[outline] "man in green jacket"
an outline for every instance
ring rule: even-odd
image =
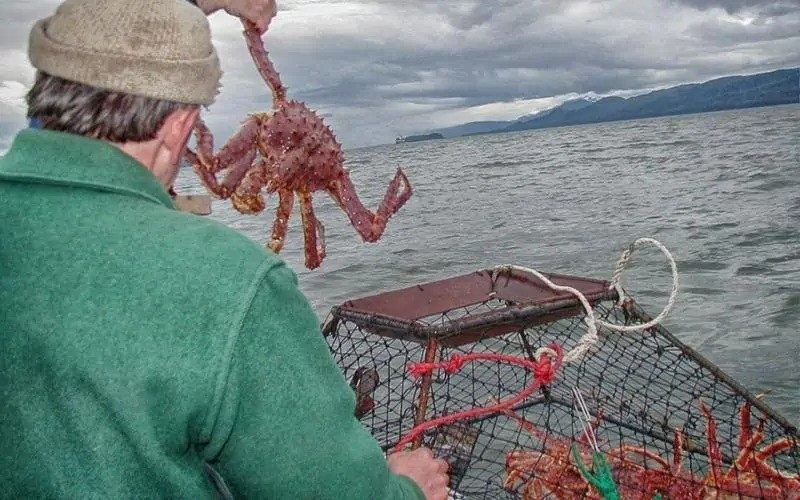
[[[355,397],[327,349],[312,308],[298,289],[296,276],[279,258],[256,243],[214,221],[175,210],[167,189],[173,182],[200,106],[213,103],[222,74],[204,13],[184,0],[65,0],[55,14],[34,24],[29,39],[29,57],[38,74],[28,97],[29,117],[40,126],[20,131],[0,166],[0,492],[14,498],[209,498],[216,490],[240,498],[315,499],[446,499],[446,464],[426,449],[394,454],[386,459],[376,441],[354,417]]]

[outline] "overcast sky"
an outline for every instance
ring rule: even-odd
[[[279,0],[279,13],[264,38],[291,97],[302,100],[324,117],[347,148],[391,142],[396,136],[477,120],[509,120],[584,95],[630,95],[644,90],[736,74],[747,74],[800,65],[800,0],[361,0]],[[34,76],[26,55],[27,34],[34,20],[49,14],[59,2],[50,0],[1,0],[0,13],[4,25],[0,33],[0,152],[4,151],[14,133],[25,125],[23,96]],[[229,137],[247,112],[267,110],[271,96],[255,71],[244,44],[239,23],[222,12],[209,18],[224,70],[222,95],[205,115],[216,135]]]

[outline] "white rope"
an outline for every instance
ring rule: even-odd
[[[673,257],[663,244],[652,238],[641,238],[634,241],[622,254],[615,267],[609,289],[615,289],[619,297],[618,305],[623,306],[625,295],[620,283],[622,273],[629,262],[634,251],[640,246],[650,244],[659,248],[666,257],[672,272],[672,289],[666,305],[659,315],[646,323],[634,325],[622,325],[610,323],[597,319],[593,309],[583,294],[575,288],[555,284],[539,272],[533,269],[514,265],[502,265],[495,267],[492,273],[493,281],[497,279],[500,273],[514,270],[524,273],[532,274],[553,290],[571,293],[578,298],[586,312],[584,320],[588,331],[583,335],[574,348],[565,354],[563,362],[573,362],[578,360],[590,349],[599,342],[597,325],[619,332],[643,331],[660,323],[669,313],[673,307],[676,299],[679,285],[677,266]],[[539,348],[534,355],[537,361],[542,354],[554,355],[550,348]]]

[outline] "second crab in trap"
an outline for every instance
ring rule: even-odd
[[[404,172],[398,168],[377,211],[373,213],[361,202],[345,166],[341,145],[324,121],[302,102],[288,99],[285,87],[270,60],[262,39],[252,24],[245,21],[244,37],[251,56],[259,73],[272,92],[272,112],[250,114],[232,138],[215,154],[212,134],[201,118],[194,129],[197,141],[196,151],[187,151],[186,157],[210,193],[222,199],[230,198],[235,209],[244,214],[255,214],[263,211],[267,206],[262,191],[277,195],[279,199],[268,247],[278,254],[283,247],[296,195],[300,207],[304,234],[305,264],[308,269],[317,268],[326,256],[324,227],[315,215],[312,200],[313,192],[326,192],[346,214],[359,235],[365,242],[375,242],[382,236],[388,221],[412,196],[412,188]],[[226,177],[221,181],[216,177],[223,172]]]
[[[649,499],[752,498],[800,498],[800,438],[796,428],[761,400],[658,324],[636,334],[602,330],[597,344],[579,360],[554,367],[543,363],[579,346],[585,335],[586,312],[574,295],[549,288],[538,277],[516,269],[502,274],[490,269],[352,300],[334,307],[322,329],[333,355],[353,384],[358,402],[358,416],[388,452],[409,441],[431,447],[451,462],[451,488],[467,499],[602,498],[599,489],[592,483],[594,450],[585,437],[584,426],[591,424],[599,451],[609,464],[617,498]],[[606,281],[552,274],[545,276],[554,283],[578,289],[602,321],[634,324],[651,323],[650,317],[629,297],[622,308],[618,302],[619,290]],[[590,416],[586,418],[575,402],[573,388],[579,388]],[[541,379],[545,368],[553,372],[551,378]],[[559,351],[541,351],[548,345]],[[409,376],[409,367],[419,376]]]

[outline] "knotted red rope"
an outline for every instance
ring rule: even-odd
[[[398,442],[392,451],[398,451],[428,430],[462,420],[481,417],[509,409],[527,398],[541,386],[550,384],[555,379],[555,375],[563,361],[563,348],[557,344],[553,344],[549,347],[556,355],[554,360],[546,353],[542,354],[539,361],[534,361],[514,356],[490,353],[479,353],[463,355],[454,355],[447,361],[428,363],[413,363],[408,366],[408,370],[411,375],[417,377],[427,374],[437,369],[442,369],[449,373],[455,373],[462,369],[466,363],[481,360],[487,360],[503,362],[518,365],[534,373],[533,381],[519,394],[491,406],[471,409],[440,417],[424,422],[411,429],[407,435]]]

